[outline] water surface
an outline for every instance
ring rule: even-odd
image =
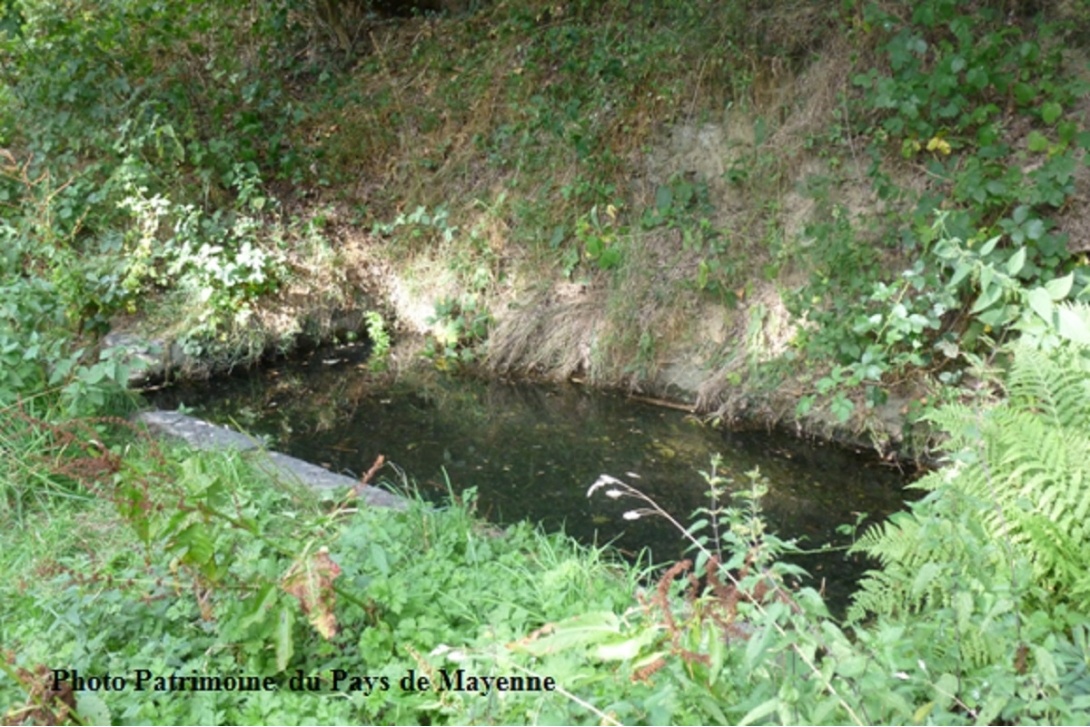
[[[428,374],[391,383],[374,379],[352,350],[326,350],[297,362],[199,385],[180,385],[158,393],[155,404],[166,409],[183,404],[199,416],[268,437],[270,447],[356,477],[366,471],[381,453],[391,465],[384,473],[397,480],[395,466],[415,481],[423,496],[436,501],[476,487],[479,512],[499,524],[530,518],[548,529],[562,529],[585,544],[610,542],[630,555],[649,547],[656,562],[675,560],[684,553],[685,543],[664,519],[651,517],[625,521],[623,514],[640,503],[586,495],[589,486],[604,472],[638,487],[683,523],[708,500],[700,470],[709,470],[713,453],[723,455],[722,471],[744,487],[746,472],[758,467],[771,484],[763,504],[771,528],[785,538],[798,538],[807,549],[848,542],[835,529],[866,512],[870,523],[903,507],[905,475],[873,458],[838,448],[804,442],[782,433],[719,431],[683,412],[573,385],[531,385],[436,377]],[[842,604],[865,564],[836,552],[799,559],[833,600]]]

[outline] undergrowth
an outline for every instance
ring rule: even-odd
[[[1090,656],[1090,623],[1085,608],[1084,520],[1087,342],[1028,335],[1010,351],[1009,403],[976,410],[951,404],[934,417],[949,434],[949,463],[918,483],[929,495],[860,538],[854,550],[876,558],[879,566],[862,581],[847,621],[832,617],[820,593],[795,583],[804,573],[784,560],[799,548],[768,530],[760,505],[767,484],[758,471],[739,479],[716,462],[702,474],[710,499],[685,522],[619,479],[603,474],[587,494],[633,501],[623,518],[666,517],[692,545],[691,558],[660,571],[641,570],[523,523],[501,532],[481,524],[472,512],[472,494],[438,510],[416,501],[404,512],[362,507],[352,490],[319,498],[272,478],[242,454],[197,452],[157,444],[125,421],[106,417],[45,420],[23,409],[9,408],[3,445],[17,466],[4,482],[6,505],[19,515],[4,533],[1,690],[14,722],[85,720],[128,722],[312,720],[315,713],[332,722],[538,722],[903,723],[1082,722],[1090,712],[1086,661]],[[135,691],[136,680],[169,677],[260,677],[275,686],[257,690]],[[458,689],[460,677],[534,677],[551,688],[497,693],[480,680]],[[74,688],[76,674],[121,680],[114,689]],[[1085,306],[1070,309],[1086,333],[1090,322]]]
[[[401,722],[1084,723],[1090,719],[1085,520],[1087,287],[1085,247],[1063,231],[1090,143],[1077,49],[1085,47],[1085,11],[1065,4],[1034,16],[1032,3],[982,2],[737,3],[527,2],[480,4],[470,12],[387,23],[359,4],[283,2],[172,6],[138,0],[35,2],[5,2],[0,20],[0,480],[5,527],[0,535],[0,695],[7,722]],[[348,277],[333,227],[305,201],[319,195],[394,260],[441,254],[463,289],[435,294],[433,358],[444,367],[480,360],[489,335],[547,331],[549,347],[507,342],[504,364],[641,380],[655,374],[664,344],[694,301],[743,306],[759,283],[804,278],[779,292],[800,325],[780,361],[741,356],[762,374],[803,361],[809,378],[797,415],[825,405],[840,422],[886,403],[889,392],[919,371],[935,378],[947,406],[929,419],[948,435],[949,463],[923,481],[927,497],[859,540],[858,550],[879,559],[845,623],[831,617],[818,592],[787,587],[789,543],[766,531],[760,511],[761,477],[753,473],[737,506],[726,504],[729,474],[705,472],[714,499],[688,525],[671,515],[694,546],[692,559],[653,577],[523,525],[498,534],[481,527],[465,501],[440,510],[370,511],[342,492],[321,501],[270,479],[242,455],[212,455],[159,445],[108,412],[124,411],[130,358],[100,342],[118,316],[149,309],[180,327],[192,350],[236,360],[268,346],[247,324],[302,282],[328,282],[305,294],[330,300]],[[665,125],[696,130],[721,122],[725,108],[752,115],[753,137],[717,180],[684,171],[642,184],[651,145]],[[824,132],[785,142],[790,105],[771,103],[779,81],[802,75],[834,35],[851,39],[857,54]],[[52,668],[99,675],[260,675],[290,687],[268,691],[137,694],[130,690],[74,691],[54,682]],[[456,668],[477,674],[552,677],[559,688],[519,694],[397,689],[409,671],[434,683]],[[490,305],[528,278],[541,288],[534,325],[496,325]],[[813,206],[793,238],[780,215],[803,150],[825,163],[800,189]],[[755,204],[736,229],[724,223],[712,192],[721,182]],[[837,192],[859,178],[876,190],[875,204],[859,210]],[[388,323],[375,313],[365,319],[375,345],[385,348]],[[611,477],[592,490],[639,496]],[[754,341],[765,313],[757,302],[748,316]],[[665,514],[643,499],[631,518]],[[547,288],[557,280],[569,286],[559,302]],[[564,330],[568,312],[588,316]]]

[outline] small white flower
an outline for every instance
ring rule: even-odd
[[[448,660],[457,663],[463,662],[467,660],[468,656],[463,650],[452,647],[446,644],[440,644],[429,653],[433,657],[446,656]]]
[[[903,680],[909,680],[910,676],[904,671],[900,671],[893,674],[894,677]]]
[[[623,491],[616,489],[610,489],[605,492],[606,496],[612,499],[617,499],[623,496]]]
[[[635,510],[627,511],[622,515],[623,519],[631,521],[638,520],[642,515],[641,511]]]

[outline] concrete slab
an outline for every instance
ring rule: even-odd
[[[174,411],[157,411],[139,413],[134,419],[143,423],[153,432],[161,436],[179,439],[198,450],[236,450],[242,452],[262,470],[281,481],[313,488],[318,490],[355,487],[358,483],[357,479],[331,472],[324,468],[294,457],[266,449],[260,440],[225,427],[215,425],[200,419]],[[358,491],[359,498],[369,506],[397,509],[407,509],[409,501],[402,497],[373,486],[365,486]]]

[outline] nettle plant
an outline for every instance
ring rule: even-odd
[[[129,263],[123,281],[124,288],[134,297],[159,289],[174,287],[188,292],[199,305],[198,326],[213,332],[222,324],[232,321],[243,322],[251,314],[250,302],[259,296],[276,290],[286,275],[284,257],[261,238],[275,232],[259,216],[269,206],[269,199],[259,193],[260,182],[252,165],[237,165],[235,174],[237,197],[235,209],[207,212],[191,204],[177,204],[160,194],[148,196],[148,188],[132,186],[119,206],[131,214],[135,222],[128,235]]]

